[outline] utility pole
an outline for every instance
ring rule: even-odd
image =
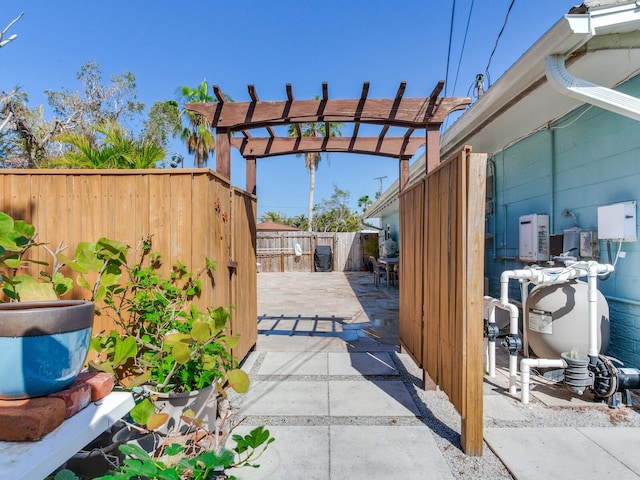
[[[387,178],[387,176],[383,176],[379,177],[374,177],[374,180],[379,180],[380,184],[379,191],[380,196],[382,193],[382,180],[385,178]]]

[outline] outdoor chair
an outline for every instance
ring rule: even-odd
[[[374,285],[379,288],[380,281],[381,276],[386,279],[387,275],[386,268],[378,263],[374,256],[370,256],[369,259],[372,264],[373,268],[374,278]]]

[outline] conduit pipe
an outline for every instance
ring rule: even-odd
[[[523,358],[520,363],[521,379],[521,400],[524,405],[529,404],[530,369],[531,367],[538,368],[567,368],[567,363],[562,359],[545,359]]]
[[[606,87],[595,84],[571,75],[565,68],[564,55],[552,54],[545,57],[545,70],[547,79],[552,87],[561,93],[575,99],[636,120],[640,120],[640,99]]]

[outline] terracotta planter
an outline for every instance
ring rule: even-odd
[[[52,302],[20,302],[0,304],[0,380],[0,399],[16,399],[43,396],[62,390],[69,387],[83,367],[90,343],[94,314],[94,303],[82,301],[54,301]]]

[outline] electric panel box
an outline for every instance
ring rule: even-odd
[[[521,216],[519,220],[519,259],[525,261],[536,262],[549,260],[549,216],[545,214],[531,214],[529,215]]]
[[[637,241],[636,225],[636,201],[619,203],[606,206],[598,207],[598,238],[602,240],[611,240],[625,242],[633,242]]]

